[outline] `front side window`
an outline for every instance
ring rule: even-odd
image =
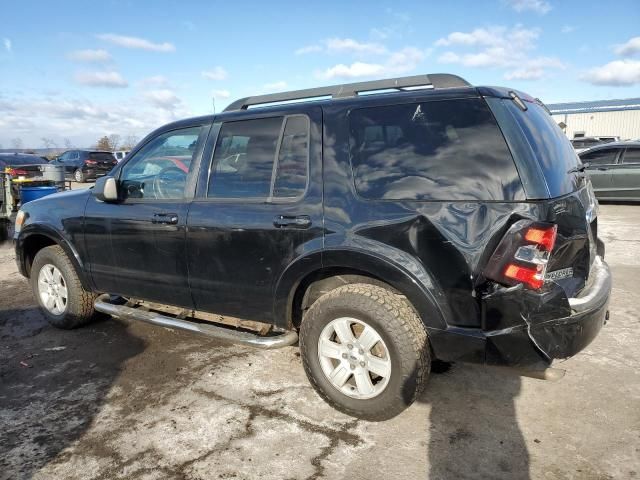
[[[191,127],[186,129],[176,130],[163,134],[150,141],[129,160],[122,169],[120,180],[121,189],[125,198],[142,199],[180,199],[184,198],[187,177],[194,163],[193,161],[202,127]]]
[[[207,197],[212,198],[261,198],[265,199],[298,197],[303,194],[306,187],[308,172],[309,138],[309,119],[303,115],[293,115],[286,117],[275,117],[227,122],[222,125],[216,144],[212,162],[212,170],[209,180]]]
[[[426,102],[359,109],[350,114],[351,156],[356,188],[360,195],[369,199],[400,200],[513,200],[524,197],[520,180],[508,147],[486,103],[480,99],[464,99]]]
[[[592,166],[601,165],[607,165],[614,164],[619,150],[617,149],[610,148],[606,149],[599,149],[595,151],[591,152],[585,154],[580,157],[583,163],[587,163]]]

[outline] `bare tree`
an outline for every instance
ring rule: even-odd
[[[117,150],[120,143],[120,135],[116,134],[110,134],[108,138],[110,146],[110,149],[112,152]]]
[[[65,137],[63,141],[64,143],[64,148],[67,150],[73,149],[73,144],[69,138]]]
[[[135,135],[128,135],[121,144],[120,147],[122,150],[129,151],[133,149],[137,144],[139,140],[139,138]]]
[[[21,150],[23,147],[23,142],[21,138],[20,137],[16,137],[11,140],[12,147],[16,150]]]
[[[97,142],[95,146],[96,150],[109,151],[111,151],[111,145],[108,136],[102,136]]]

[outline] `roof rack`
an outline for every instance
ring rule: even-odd
[[[419,75],[338,85],[306,89],[247,97],[234,101],[223,111],[245,110],[251,106],[290,101],[317,98],[321,97],[342,98],[357,96],[359,93],[393,89],[401,90],[413,87],[425,87],[430,86],[436,89],[444,88],[465,87],[471,86],[467,81],[457,75],[440,73],[440,74]]]

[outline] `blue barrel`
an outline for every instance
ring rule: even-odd
[[[38,199],[57,192],[57,188],[53,186],[47,186],[29,187],[23,186],[20,188],[20,192],[21,204],[23,205],[28,202]]]

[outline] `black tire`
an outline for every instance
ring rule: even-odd
[[[81,169],[76,169],[74,173],[74,180],[79,183],[84,183],[86,179],[84,174]]]
[[[59,245],[42,248],[36,255],[31,268],[30,281],[33,293],[44,315],[50,324],[60,329],[71,329],[79,327],[89,322],[95,315],[94,302],[97,295],[84,289],[73,265],[63,249]],[[41,270],[47,264],[53,265],[60,271],[67,290],[67,301],[65,311],[57,315],[48,310],[43,303],[38,288],[38,277]]]
[[[431,357],[426,330],[423,323],[407,299],[383,287],[367,284],[350,284],[335,289],[321,296],[304,315],[300,331],[300,346],[304,369],[313,387],[326,402],[343,413],[359,418],[372,421],[382,421],[396,416],[413,403],[424,387],[430,370]],[[347,316],[362,321],[375,329],[387,346],[391,363],[391,372],[387,385],[377,396],[367,399],[352,398],[335,388],[323,371],[318,356],[318,344],[322,330],[334,319]]]

